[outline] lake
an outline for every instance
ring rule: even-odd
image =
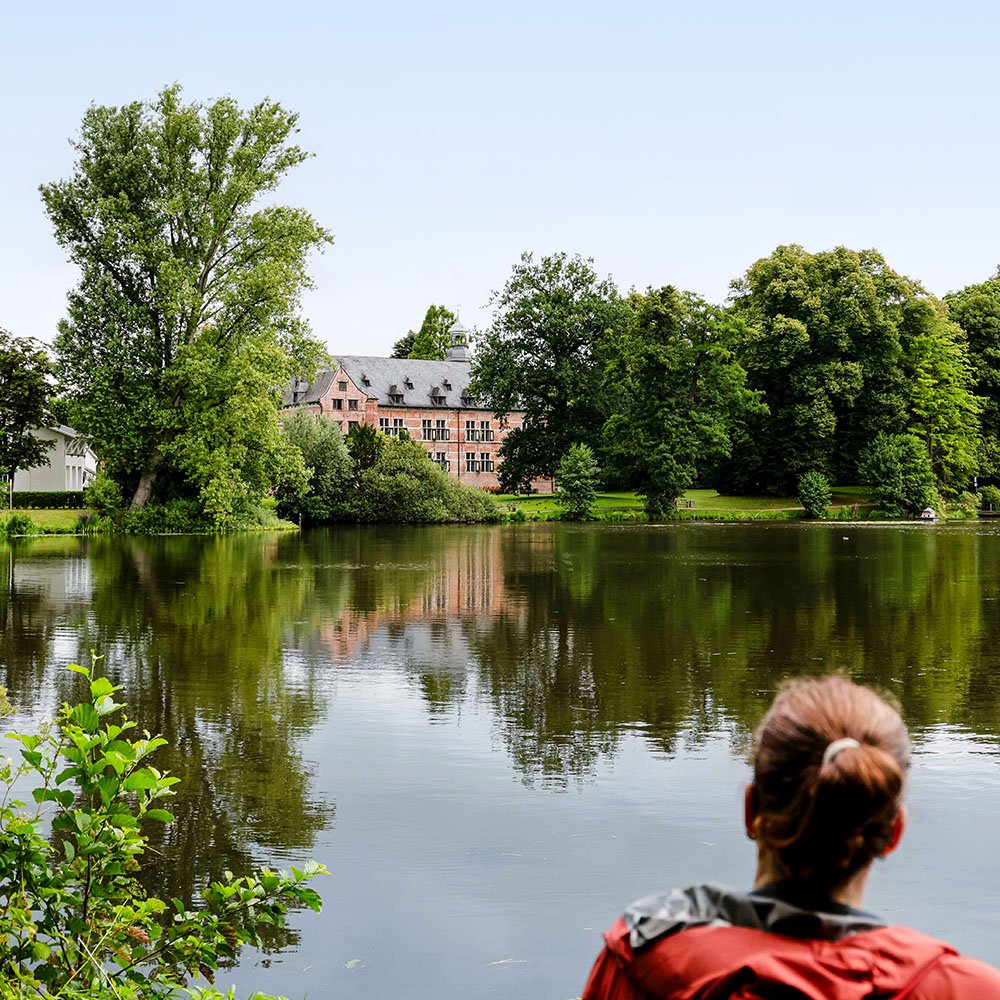
[[[903,704],[916,749],[909,792],[910,828],[898,853],[876,867],[866,904],[888,918],[946,938],[968,953],[1000,964],[1000,886],[993,849],[1000,823],[1000,524],[874,525],[774,523],[740,525],[586,526],[539,524],[481,527],[327,529],[271,536],[36,539],[0,547],[0,667],[21,728],[51,717],[61,701],[78,698],[84,680],[63,668],[97,650],[140,725],[170,739],[158,761],[182,779],[172,826],[156,840],[149,881],[158,894],[190,896],[209,874],[316,859],[328,865],[323,914],[295,913],[288,931],[218,981],[302,998],[577,998],[605,927],[637,896],[693,880],[749,885],[754,851],[741,830],[750,736],[782,676],[840,669],[892,691]]]

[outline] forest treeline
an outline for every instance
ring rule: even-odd
[[[878,251],[839,248],[815,253],[789,244],[754,262],[733,284],[723,306],[670,286],[623,293],[587,259],[562,253],[537,258],[525,253],[502,290],[493,294],[494,319],[477,344],[475,391],[497,413],[526,412],[524,427],[512,431],[502,446],[501,486],[511,490],[532,477],[553,475],[562,457],[573,444],[586,443],[599,458],[606,485],[639,490],[653,513],[670,511],[685,489],[703,485],[726,493],[795,492],[802,475],[814,472],[840,484],[918,484],[911,494],[919,499],[953,499],[1000,476],[1000,275],[939,298],[891,268]]]

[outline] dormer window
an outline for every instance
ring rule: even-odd
[[[463,405],[471,407],[476,405],[476,401],[474,397],[470,395],[466,394],[461,397],[461,401]]]
[[[401,404],[405,401],[402,393],[397,393],[389,392],[389,398],[390,402],[394,404]]]
[[[368,377],[363,371],[360,377],[363,385],[367,387],[371,385],[370,379]]]
[[[452,389],[452,385],[449,380],[444,380],[442,384],[445,389],[450,390]]]
[[[414,386],[412,382],[407,375],[404,379],[404,385],[406,389],[413,390]]]
[[[446,404],[446,397],[442,395],[432,393],[431,398],[433,404],[438,406],[442,406]]]

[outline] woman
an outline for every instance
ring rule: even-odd
[[[1000,973],[984,963],[959,956],[950,946],[906,927],[888,925],[860,908],[871,863],[896,849],[906,824],[901,800],[910,754],[908,734],[896,709],[873,691],[836,674],[820,679],[795,681],[782,688],[756,733],[753,783],[746,789],[745,828],[758,847],[757,873],[751,893],[736,893],[705,885],[640,900],[604,935],[606,946],[593,968],[582,1000],[619,1000],[741,998],[848,1000],[875,998],[1000,1000]]]

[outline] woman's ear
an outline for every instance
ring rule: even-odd
[[[882,854],[883,857],[893,852],[897,847],[905,831],[907,820],[907,814],[904,806],[901,805],[893,822],[891,837],[888,845]]]
[[[744,809],[745,813],[745,828],[748,837],[753,840],[757,839],[759,811],[759,802],[757,789],[755,783],[751,783],[746,786],[745,793]]]

